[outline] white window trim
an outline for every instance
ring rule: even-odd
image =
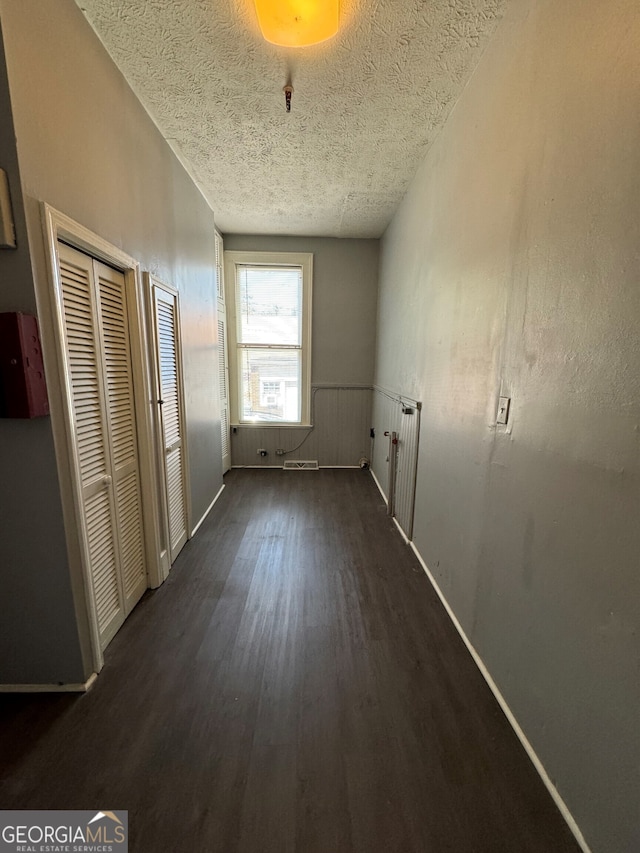
[[[293,428],[310,427],[311,391],[311,349],[313,253],[224,251],[225,281],[233,284],[233,296],[227,299],[230,385],[231,426],[246,428]],[[236,269],[237,265],[302,267],[303,296],[302,319],[301,422],[242,422],[239,416],[239,398],[240,376],[238,368],[238,357],[236,311]]]

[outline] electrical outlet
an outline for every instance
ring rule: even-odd
[[[276,457],[277,456],[284,456],[286,451],[284,449],[280,448],[279,448],[275,450]]]
[[[268,455],[268,451],[265,449],[259,449],[258,448],[257,453],[260,457],[265,457]]]

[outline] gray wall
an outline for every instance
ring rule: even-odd
[[[0,683],[38,682],[43,678],[71,682],[82,680],[83,669],[69,576],[59,568],[66,565],[66,550],[50,420],[45,417],[31,420],[0,419],[0,580],[2,604],[0,623]],[[23,201],[2,40],[0,34],[0,167],[8,173],[17,242],[17,250],[0,250],[0,311],[37,312]],[[33,584],[34,567],[39,567],[37,587]]]
[[[224,235],[224,250],[242,251],[313,252],[312,385],[371,385],[373,378],[379,246],[378,240],[266,236]],[[370,456],[369,438],[371,395],[368,391],[320,389],[315,394],[315,429],[299,450],[286,459],[317,459],[321,465],[357,465],[362,456]],[[282,460],[275,456],[275,448],[296,448],[307,431],[251,428],[240,428],[232,438],[232,465],[282,465]],[[266,448],[270,455],[262,460],[256,453],[257,448]]]
[[[193,521],[197,523],[222,484],[217,372],[217,327],[215,315],[213,214],[113,64],[73,0],[0,0],[0,9],[33,268],[42,282],[47,281],[39,203],[42,199],[130,254],[146,268],[180,289],[183,330],[186,405]],[[7,503],[12,526],[3,528],[3,573],[10,573],[9,597],[4,601],[0,682],[80,681],[88,670],[80,665],[73,618],[50,422],[46,419],[35,422],[5,422],[0,428],[8,439],[2,442],[2,451],[11,462],[17,484],[6,479],[3,465],[2,501]],[[34,310],[34,287],[26,261],[14,281],[9,307]],[[49,381],[50,396],[60,393]],[[40,327],[45,338],[51,330]]]
[[[640,512],[640,285],[640,17],[636,0],[586,0],[578,5],[547,0],[514,0],[475,74],[415,178],[382,243],[377,382],[424,401],[414,541],[595,852],[634,853],[640,848],[638,621]],[[513,397],[510,427],[494,426],[500,393]]]

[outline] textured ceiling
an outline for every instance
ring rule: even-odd
[[[310,48],[278,48],[261,38],[252,0],[76,0],[120,69],[215,211],[217,223],[222,232],[379,237],[390,220],[417,167],[462,90],[498,20],[506,0],[341,0],[341,30],[334,39]],[[286,113],[282,87],[290,80],[294,87],[291,113]]]

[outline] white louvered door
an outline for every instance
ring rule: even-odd
[[[229,383],[226,320],[226,307],[225,298],[223,252],[223,240],[216,231],[215,238],[216,272],[217,302],[218,332],[218,360],[221,427],[222,465],[223,474],[231,469]]]
[[[148,586],[144,555],[143,522],[132,369],[127,312],[125,281],[123,274],[94,260],[94,272],[99,294],[99,322],[107,405],[106,412],[109,430],[118,549],[126,615],[133,608]]]
[[[80,479],[83,521],[101,649],[106,647],[146,588],[147,582],[144,554],[142,513],[125,284],[124,275],[59,242],[58,250],[67,368],[71,390],[75,449]]]
[[[185,470],[186,466],[180,361],[178,293],[154,280],[152,286],[158,393],[159,421],[166,510],[169,538],[170,562],[173,562],[188,539]]]

